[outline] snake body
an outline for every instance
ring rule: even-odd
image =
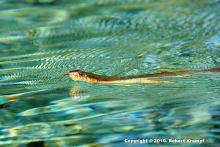
[[[176,77],[190,75],[197,73],[199,73],[220,72],[220,68],[210,68],[212,69],[200,70],[188,70],[184,71],[168,72],[164,72],[148,74],[143,75],[131,76],[120,77],[116,76],[109,76],[101,75],[93,73],[83,71],[79,70],[73,70],[69,72],[66,74],[65,75],[70,77],[73,80],[77,81],[81,81],[93,83],[108,84],[125,84],[144,83],[166,83],[169,81],[162,81],[150,79],[151,78],[170,77]]]

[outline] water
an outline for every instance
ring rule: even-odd
[[[167,71],[204,69],[220,67],[220,4],[218,0],[195,0],[191,1],[183,0],[159,0],[155,1],[151,0],[70,0],[24,0],[20,1],[12,0],[1,0],[0,5],[0,119],[0,146],[47,146],[56,147],[61,146],[65,147],[76,146],[130,146],[132,145],[124,142],[125,139],[151,139],[155,138],[166,139],[204,139],[204,143],[173,143],[169,142],[163,143],[133,144],[132,146],[169,146],[218,146],[220,139],[220,80],[219,73],[213,73],[183,77],[157,79],[171,81],[170,83],[158,84],[110,85],[103,85],[73,81],[63,75],[69,71],[75,69],[106,75],[128,76]]]

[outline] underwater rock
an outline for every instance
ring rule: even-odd
[[[40,141],[36,142],[31,142],[26,145],[28,147],[45,147],[44,141]]]

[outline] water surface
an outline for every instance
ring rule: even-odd
[[[128,76],[167,71],[186,70],[198,70],[220,67],[220,2],[216,0],[138,0],[58,0],[39,1],[23,0],[19,1],[13,0],[1,0],[0,5],[0,114],[0,146],[43,145],[52,147],[65,146],[90,146],[94,145],[107,146],[129,146],[123,139],[162,138],[168,139],[172,138],[181,139],[186,138],[206,140],[201,144],[184,144],[160,143],[161,146],[218,146],[220,139],[220,77],[218,73],[199,74],[185,77],[157,79],[172,81],[165,84],[136,84],[128,86],[118,85],[102,85],[73,81],[62,75],[71,70],[76,69],[106,75]],[[156,145],[154,144],[134,144],[138,146]]]

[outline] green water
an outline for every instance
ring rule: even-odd
[[[220,2],[216,0],[56,0],[0,0],[0,146],[35,146],[64,147],[81,146],[85,147],[94,146],[184,146],[218,146],[220,142],[220,73],[197,74],[192,76],[157,79],[170,81],[170,83],[156,84],[110,85],[104,85],[73,81],[63,75],[69,71],[76,69],[106,75],[128,76],[167,71],[186,70],[198,70],[220,67]],[[168,142],[162,143],[129,144],[124,142],[125,139],[145,139],[204,139],[204,143],[172,143]]]

